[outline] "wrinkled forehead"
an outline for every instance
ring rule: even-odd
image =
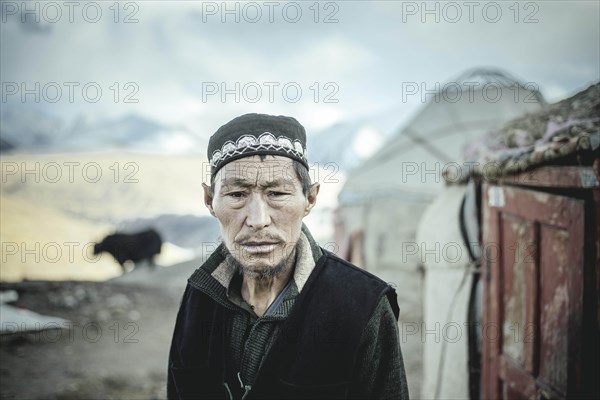
[[[215,177],[215,183],[223,185],[232,185],[245,183],[255,185],[289,184],[294,185],[299,182],[298,178],[295,172],[292,159],[286,157],[266,155],[263,160],[259,155],[243,158],[230,162],[221,168],[217,173]]]

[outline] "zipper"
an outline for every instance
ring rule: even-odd
[[[244,385],[241,378],[240,373],[239,371],[237,374],[237,376],[239,381],[242,389],[244,389],[245,392],[244,393],[242,396],[241,400],[245,400],[245,399],[249,393],[251,391],[252,387],[251,385]]]
[[[226,390],[228,395],[228,399],[231,400],[233,400],[233,396],[231,391],[227,383],[228,382],[224,382],[223,384]]]

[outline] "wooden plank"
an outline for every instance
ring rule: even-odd
[[[540,322],[541,326],[540,351],[540,358],[542,362],[540,366],[539,378],[565,396],[567,392],[569,345],[569,320],[571,316],[569,312],[569,304],[571,300],[571,295],[568,284],[570,263],[568,263],[569,249],[572,239],[568,231],[551,226],[543,226],[541,234],[541,250],[543,267],[541,271],[540,284],[541,289],[540,297],[541,311]]]
[[[482,332],[483,336],[481,385],[483,398],[496,399],[501,397],[498,375],[498,362],[500,337],[491,337],[500,330],[500,323],[498,306],[500,301],[496,282],[499,282],[499,264],[502,256],[499,250],[499,212],[497,208],[484,206],[482,220],[485,228],[482,232],[483,252],[483,299]],[[491,185],[485,182],[482,186],[482,204],[487,205],[491,200],[489,196]]]
[[[525,312],[526,318],[526,322],[523,328],[523,339],[525,351],[525,369],[534,376],[537,376],[539,367],[539,299],[539,282],[540,258],[539,244],[540,236],[540,225],[537,223],[533,225],[532,242],[528,244],[524,254],[525,279],[526,293],[526,308]]]
[[[572,236],[572,241],[569,247],[567,268],[569,269],[568,284],[570,297],[568,310],[569,314],[569,318],[568,322],[569,328],[569,344],[567,396],[571,398],[578,396],[582,390],[582,371],[583,365],[582,361],[583,351],[583,314],[584,310],[583,306],[584,294],[584,259],[585,243],[584,218],[585,212],[583,201],[578,201],[572,200],[569,205],[571,209],[570,226],[567,228]]]
[[[537,187],[568,188],[588,189],[600,187],[600,175],[595,167],[565,166],[544,166],[523,173],[512,175],[497,178],[499,184],[504,184]]]
[[[532,190],[508,186],[496,187],[503,192],[504,203],[501,212],[517,216],[529,220],[566,229],[571,227],[570,218],[570,213],[574,210],[570,202],[577,202],[579,208],[583,209],[583,201],[573,199],[569,197]]]
[[[501,327],[501,340],[495,343],[484,338],[484,357],[482,361],[482,397],[487,398],[529,398],[551,396],[555,398],[568,398],[582,393],[581,381],[583,329],[584,229],[584,201],[568,197],[515,187],[493,185],[485,182],[483,188],[484,298],[484,326],[494,324]],[[512,342],[507,337],[511,323],[524,325],[519,332],[521,342]],[[493,258],[489,256],[489,250],[494,247],[502,250]]]
[[[595,271],[592,271],[592,276],[595,275],[596,279],[596,286],[595,290],[596,298],[596,320],[598,324],[598,329],[600,332],[600,190],[593,190],[593,199],[595,206],[595,227],[596,225],[595,234]],[[598,164],[600,165],[600,161]]]
[[[536,224],[521,218],[502,213],[502,232],[501,241],[503,250],[502,273],[502,297],[500,317],[502,324],[502,354],[508,357],[532,374],[536,367],[533,363],[535,350],[532,346],[533,338],[530,331],[535,331],[535,308],[537,293],[536,257]]]
[[[500,376],[503,382],[504,389],[503,398],[513,399],[514,398],[536,399],[537,392],[535,379],[529,374],[525,372],[511,361],[502,356],[500,360]]]

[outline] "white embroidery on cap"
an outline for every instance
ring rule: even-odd
[[[307,163],[307,151],[299,140],[292,141],[290,138],[283,136],[276,138],[271,132],[263,132],[260,136],[248,135],[244,135],[237,139],[236,142],[228,141],[223,144],[220,150],[215,150],[212,155],[210,163],[213,168],[223,161],[231,157],[252,151],[261,150],[285,151],[287,153],[301,159]]]

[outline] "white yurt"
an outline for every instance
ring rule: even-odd
[[[416,266],[414,260],[407,262],[400,257],[401,243],[407,240],[414,240],[415,229],[425,207],[440,193],[444,186],[441,172],[447,171],[451,179],[459,169],[471,168],[469,164],[464,164],[462,153],[464,148],[483,134],[520,115],[538,110],[545,102],[533,83],[519,82],[506,73],[495,69],[475,69],[466,72],[440,86],[440,92],[428,97],[428,101],[407,124],[372,156],[348,173],[348,178],[339,195],[339,208],[337,212],[337,239],[344,256],[353,255],[352,261],[369,270],[384,267],[399,267],[399,260],[411,268]]]
[[[540,109],[546,103],[534,84],[519,81],[506,72],[490,68],[479,68],[467,71],[439,87],[439,91],[430,96],[415,116],[368,159],[348,173],[348,178],[338,197],[339,206],[335,215],[335,239],[341,256],[396,285],[401,309],[401,338],[411,395],[419,397],[422,386],[430,385],[431,381],[422,375],[423,359],[423,342],[436,339],[435,335],[423,331],[430,328],[423,324],[423,286],[422,272],[428,258],[440,260],[444,249],[434,243],[418,243],[416,239],[417,228],[425,210],[444,189],[443,172],[451,179],[456,178],[472,166],[464,162],[463,155],[464,148],[487,132],[518,116]],[[422,392],[428,399],[435,395],[435,387],[433,392]],[[431,224],[445,224],[443,220]]]

